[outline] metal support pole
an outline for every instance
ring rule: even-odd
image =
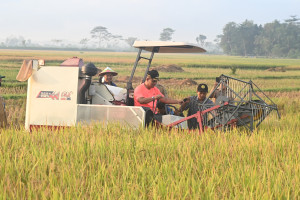
[[[148,65],[143,78],[142,82],[145,82],[145,80],[147,76],[147,74],[151,65],[152,60],[155,52],[153,50],[151,54],[151,55],[148,61]]]
[[[199,124],[199,135],[203,133],[203,127],[202,124],[203,126],[202,122],[202,118],[201,114],[202,116],[202,111],[201,111],[197,113],[197,120]]]
[[[140,48],[135,62],[134,66],[132,70],[131,75],[127,83],[127,90],[132,89],[132,81],[136,68],[141,57],[140,54],[141,56],[142,49]]]

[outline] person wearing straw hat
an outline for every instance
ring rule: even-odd
[[[101,83],[113,86],[118,86],[113,82],[112,81],[113,76],[117,76],[118,73],[114,71],[109,67],[106,67],[99,75],[100,79],[99,80]]]

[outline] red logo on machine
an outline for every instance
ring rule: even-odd
[[[36,98],[49,98],[53,100],[71,100],[71,95],[74,93],[71,91],[65,91],[61,92],[61,96],[60,97],[60,92],[52,91],[40,91],[37,96]]]
[[[61,93],[61,97],[60,100],[71,100],[71,96],[73,92],[71,91],[67,92],[69,91],[64,91]]]
[[[36,98],[51,98],[53,100],[59,100],[59,96],[60,92],[50,91],[40,91]]]

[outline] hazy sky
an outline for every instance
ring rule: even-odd
[[[102,26],[107,27],[112,34],[121,35],[125,38],[130,37],[136,37],[140,39],[157,40],[163,28],[169,27],[175,30],[173,37],[173,41],[182,41],[195,43],[195,38],[200,34],[206,35],[209,41],[213,41],[216,35],[221,34],[224,26],[229,22],[241,23],[247,19],[257,24],[263,24],[274,21],[276,19],[281,22],[293,15],[300,17],[300,0],[188,0],[0,0],[0,39],[4,39],[9,36],[22,36],[33,41],[49,41],[53,39],[60,39],[78,42],[83,38],[89,38],[91,29],[96,26]]]

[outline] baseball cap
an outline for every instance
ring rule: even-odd
[[[147,74],[151,76],[150,77],[154,80],[159,80],[159,74],[157,70],[151,70],[150,72],[149,70]]]
[[[199,92],[208,92],[208,86],[205,84],[199,84],[197,90]]]

